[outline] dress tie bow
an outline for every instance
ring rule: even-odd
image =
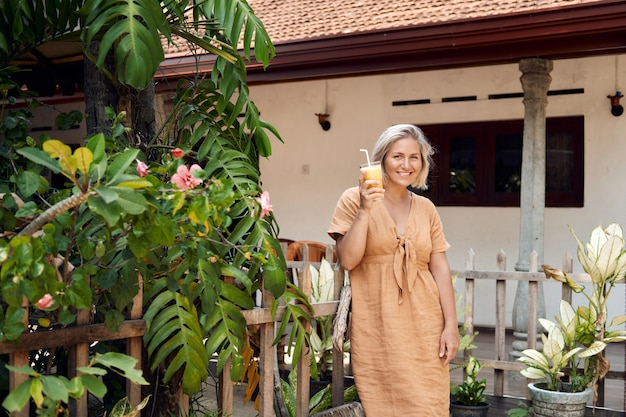
[[[410,239],[406,239],[403,237],[399,237],[394,255],[393,267],[395,280],[399,288],[399,298],[398,303],[402,305],[404,291],[411,293],[417,278],[417,256],[415,248]]]

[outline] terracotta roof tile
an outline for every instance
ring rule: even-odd
[[[490,0],[249,0],[249,4],[264,23],[274,43],[278,44],[282,42],[371,30],[422,25],[433,23],[522,12],[594,2],[600,0],[502,0],[498,1]]]
[[[414,26],[459,20],[524,12],[597,2],[602,0],[501,0],[497,1],[493,0],[248,0],[249,4],[265,26],[274,44],[365,31]],[[164,44],[166,56],[181,55],[188,54],[187,46],[183,41],[176,47]]]

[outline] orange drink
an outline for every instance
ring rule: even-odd
[[[383,188],[383,179],[381,163],[377,161],[370,164],[361,164],[360,169],[364,174],[364,180],[375,180],[379,181],[379,185],[370,185],[369,188],[376,187]]]

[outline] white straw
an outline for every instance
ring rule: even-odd
[[[371,164],[368,151],[367,149],[360,149],[360,151],[365,152],[366,157],[368,166],[371,166]]]

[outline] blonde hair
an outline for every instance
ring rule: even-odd
[[[373,149],[372,156],[372,161],[381,161],[384,177],[386,178],[387,174],[384,165],[383,161],[392,145],[398,140],[406,138],[412,138],[419,144],[422,163],[422,167],[417,177],[416,181],[412,186],[418,189],[424,190],[428,188],[427,181],[428,175],[432,161],[432,157],[434,149],[421,129],[414,125],[410,124],[397,124],[386,129],[381,135],[375,144]]]

